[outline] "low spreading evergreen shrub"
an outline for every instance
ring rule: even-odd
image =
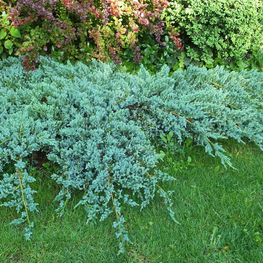
[[[37,204],[34,200],[35,191],[31,185],[35,180],[28,168],[30,159],[34,153],[41,151],[49,161],[61,168],[49,178],[61,186],[61,190],[55,199],[59,202],[58,212],[64,211],[65,203],[76,189],[84,194],[77,206],[82,205],[87,213],[88,221],[107,218],[112,212],[116,212],[116,219],[113,225],[117,230],[117,237],[121,239],[120,246],[122,252],[122,243],[129,240],[124,225],[125,219],[122,214],[121,205],[140,206],[142,210],[158,193],[164,198],[171,216],[175,221],[170,190],[166,192],[160,187],[159,182],[175,179],[156,168],[161,155],[156,152],[154,145],[166,146],[162,138],[169,132],[173,132],[179,146],[187,137],[197,144],[204,146],[207,153],[220,157],[224,165],[232,165],[219,141],[233,138],[240,142],[245,137],[254,142],[263,150],[263,119],[262,104],[263,88],[262,84],[263,74],[254,71],[248,72],[229,72],[220,67],[210,70],[191,66],[185,72],[177,71],[170,75],[168,66],[164,66],[156,75],[151,75],[142,67],[136,76],[121,72],[112,64],[105,64],[93,61],[89,67],[81,63],[63,65],[51,59],[40,57],[40,67],[34,71],[25,74],[20,58],[10,58],[0,62],[0,188],[1,205],[16,209],[21,216],[14,220],[14,224],[27,223],[26,238],[30,238],[33,225],[30,219],[30,212],[37,211]]]

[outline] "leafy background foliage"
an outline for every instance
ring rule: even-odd
[[[85,1],[51,1],[50,5],[45,1],[16,1],[9,2],[1,0],[0,7],[3,12],[0,16],[1,31],[0,36],[0,57],[5,58],[11,55],[24,56],[23,64],[26,70],[33,70],[37,67],[39,55],[50,56],[64,63],[69,59],[73,61],[77,60],[87,63],[92,57],[102,61],[113,60],[115,64],[119,64],[123,71],[136,72],[142,63],[152,74],[160,69],[163,64],[167,64],[171,70],[183,69],[192,64],[205,66],[211,68],[221,64],[232,70],[257,69],[261,70],[263,65],[262,50],[262,30],[263,18],[262,5],[261,1],[244,0],[240,2],[220,0],[215,3],[210,1],[158,1],[109,1],[103,0],[86,3]]]
[[[12,25],[18,30],[24,31],[20,43],[21,47],[17,46],[14,50],[16,55],[25,55],[23,64],[27,70],[31,69],[35,69],[38,55],[51,55],[52,57],[64,62],[69,59],[86,61],[95,58],[99,60],[104,61],[111,59],[117,64],[121,64],[120,54],[126,49],[132,56],[135,63],[138,63],[142,57],[138,43],[138,35],[147,32],[156,42],[160,46],[164,46],[167,44],[161,40],[161,36],[165,27],[164,23],[161,19],[161,14],[164,8],[168,6],[167,0],[149,1],[118,1],[114,0],[86,1],[75,1],[59,0],[49,1],[20,0],[11,2],[11,6],[7,6],[7,1],[0,1],[0,7],[3,9],[8,9],[8,18],[12,23],[6,24],[4,17],[0,22],[4,27],[6,33]],[[170,30],[171,39],[179,49],[182,48],[178,35],[174,30]],[[6,56],[12,53],[9,47],[3,50]]]
[[[240,1],[228,0],[221,0],[217,1],[209,0],[183,0],[175,1],[171,0],[169,6],[161,16],[177,29],[182,39],[188,56],[195,61],[202,61],[206,66],[212,67],[218,64],[227,64],[231,62],[235,65],[243,63],[246,55],[250,56],[257,51],[263,43],[262,33],[263,31],[263,5],[262,1],[244,0]]]
[[[7,56],[14,55],[14,51],[20,47],[21,47],[21,40],[19,41],[22,37],[19,29],[14,27],[15,26],[11,26],[11,21],[9,21],[8,16],[9,18],[9,13],[11,10],[11,6],[2,1],[0,1],[0,9],[1,7],[0,20],[0,58],[5,59]]]

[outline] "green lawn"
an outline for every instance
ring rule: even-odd
[[[128,244],[126,248],[126,254],[117,256],[118,248],[118,241],[115,235],[115,230],[112,226],[114,215],[102,222],[86,224],[85,211],[80,207],[74,210],[74,206],[77,202],[78,192],[65,208],[65,216],[59,217],[56,213],[57,204],[52,202],[60,188],[49,179],[49,175],[52,170],[43,168],[40,172],[35,171],[35,188],[39,192],[34,196],[39,204],[39,212],[31,216],[35,223],[32,240],[27,242],[24,237],[23,226],[9,226],[9,222],[16,217],[16,212],[7,208],[1,208],[0,213],[1,222],[0,233],[0,262],[59,262],[64,263],[75,262],[135,262],[178,263],[201,262],[210,263],[219,262],[248,262],[259,263],[263,261],[263,153],[255,146],[250,144],[240,145],[232,141],[224,145],[228,150],[234,166],[239,170],[226,169],[221,165],[219,160],[205,154],[203,149],[199,147],[189,147],[177,158],[173,157],[174,164],[191,156],[193,165],[178,171],[174,171],[174,167],[180,167],[166,162],[161,163],[162,168],[178,179],[173,184],[167,183],[162,185],[163,189],[175,191],[173,197],[176,218],[180,224],[172,221],[162,199],[157,197],[153,200],[152,204],[142,211],[137,208],[124,207],[123,212],[126,219],[126,227],[129,232],[129,236],[133,244]]]

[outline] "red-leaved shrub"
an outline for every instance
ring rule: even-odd
[[[151,35],[155,36],[156,42],[164,46],[167,44],[161,41],[161,36],[166,25],[161,18],[162,11],[170,4],[165,0],[75,0],[18,0],[11,3],[11,10],[9,13],[10,25],[20,29],[23,33],[21,45],[16,51],[16,55],[25,55],[23,63],[27,70],[34,69],[36,64],[38,55],[49,55],[63,61],[68,59],[85,61],[94,58],[103,61],[111,59],[117,64],[122,64],[119,56],[123,49],[129,48],[133,53],[135,62],[139,63],[141,56],[138,44],[138,35],[142,32],[147,32]],[[183,48],[177,33],[171,27],[170,36],[179,49]],[[7,0],[3,2],[10,2]]]

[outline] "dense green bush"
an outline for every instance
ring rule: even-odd
[[[0,0],[0,23],[1,27],[0,38],[0,56],[5,57],[11,55],[25,55],[23,64],[27,69],[35,69],[38,55],[49,55],[63,62],[67,61],[67,59],[84,61],[95,58],[101,61],[105,61],[111,59],[117,64],[121,64],[120,55],[124,50],[129,51],[132,56],[135,63],[138,63],[142,57],[138,43],[138,36],[146,32],[154,38],[160,47],[167,45],[160,39],[165,25],[161,19],[161,14],[163,10],[169,3],[165,0],[151,0],[135,1],[125,0],[121,1],[111,0],[92,0],[88,1],[82,0],[77,1],[59,0],[44,0],[40,1],[28,0],[23,0],[13,1],[8,5],[9,0]],[[170,30],[170,34],[171,38],[178,47],[181,48],[181,44],[175,31]],[[19,34],[19,39],[14,38],[7,34],[13,26]],[[6,21],[8,15],[9,21]]]
[[[258,50],[263,43],[263,1],[243,0],[239,1],[233,0],[179,0],[177,1],[171,0],[168,8],[162,13],[165,20],[170,22],[171,25],[175,27],[183,41],[188,56],[194,60],[201,61],[210,66],[232,62],[236,63],[244,60],[245,56],[254,50]]]
[[[8,56],[13,55],[18,48],[21,47],[22,39],[21,41],[22,36],[21,35],[20,30],[11,25],[11,21],[8,20],[10,9],[11,11],[11,6],[0,0],[0,58],[4,59]]]
[[[158,182],[175,179],[155,168],[162,155],[156,152],[154,144],[165,147],[165,135],[169,133],[168,139],[173,134],[175,139],[174,152],[186,138],[203,147],[211,155],[220,157],[224,165],[232,164],[218,141],[233,138],[240,142],[245,137],[254,142],[263,150],[263,88],[262,84],[263,74],[255,72],[229,72],[220,67],[210,70],[191,66],[184,72],[176,71],[169,77],[169,66],[164,66],[160,72],[152,76],[143,68],[135,75],[119,72],[113,64],[94,62],[88,67],[81,63],[63,65],[45,57],[40,57],[40,67],[26,74],[19,58],[9,58],[0,62],[0,179],[0,206],[14,207],[22,216],[12,222],[16,224],[27,222],[30,228],[26,228],[26,237],[30,239],[32,223],[30,219],[30,211],[37,211],[37,204],[32,196],[36,193],[31,185],[35,180],[29,169],[30,160],[35,153],[41,151],[58,170],[50,177],[62,187],[55,200],[60,202],[58,211],[63,211],[67,200],[71,198],[74,190],[82,192],[83,196],[78,205],[82,205],[87,212],[88,221],[98,219],[103,220],[115,211],[117,220],[112,224],[117,230],[117,237],[128,240],[124,225],[125,220],[122,214],[121,207],[123,203],[132,206],[140,206],[142,210],[154,197],[157,191],[164,199],[173,218],[172,204],[169,190],[166,192],[159,186]]]
[[[120,67],[122,71],[133,72],[137,72],[142,64],[151,74],[154,74],[160,70],[165,63],[172,71],[179,69],[184,69],[185,66],[187,66],[187,63],[182,55],[183,54],[178,48],[172,39],[170,39],[168,30],[166,28],[161,39],[167,44],[164,46],[160,46],[155,39],[154,39],[146,32],[140,35],[138,39],[138,44],[142,57],[139,64],[135,64],[133,60],[133,56],[129,50],[125,50],[120,56],[123,63]]]

